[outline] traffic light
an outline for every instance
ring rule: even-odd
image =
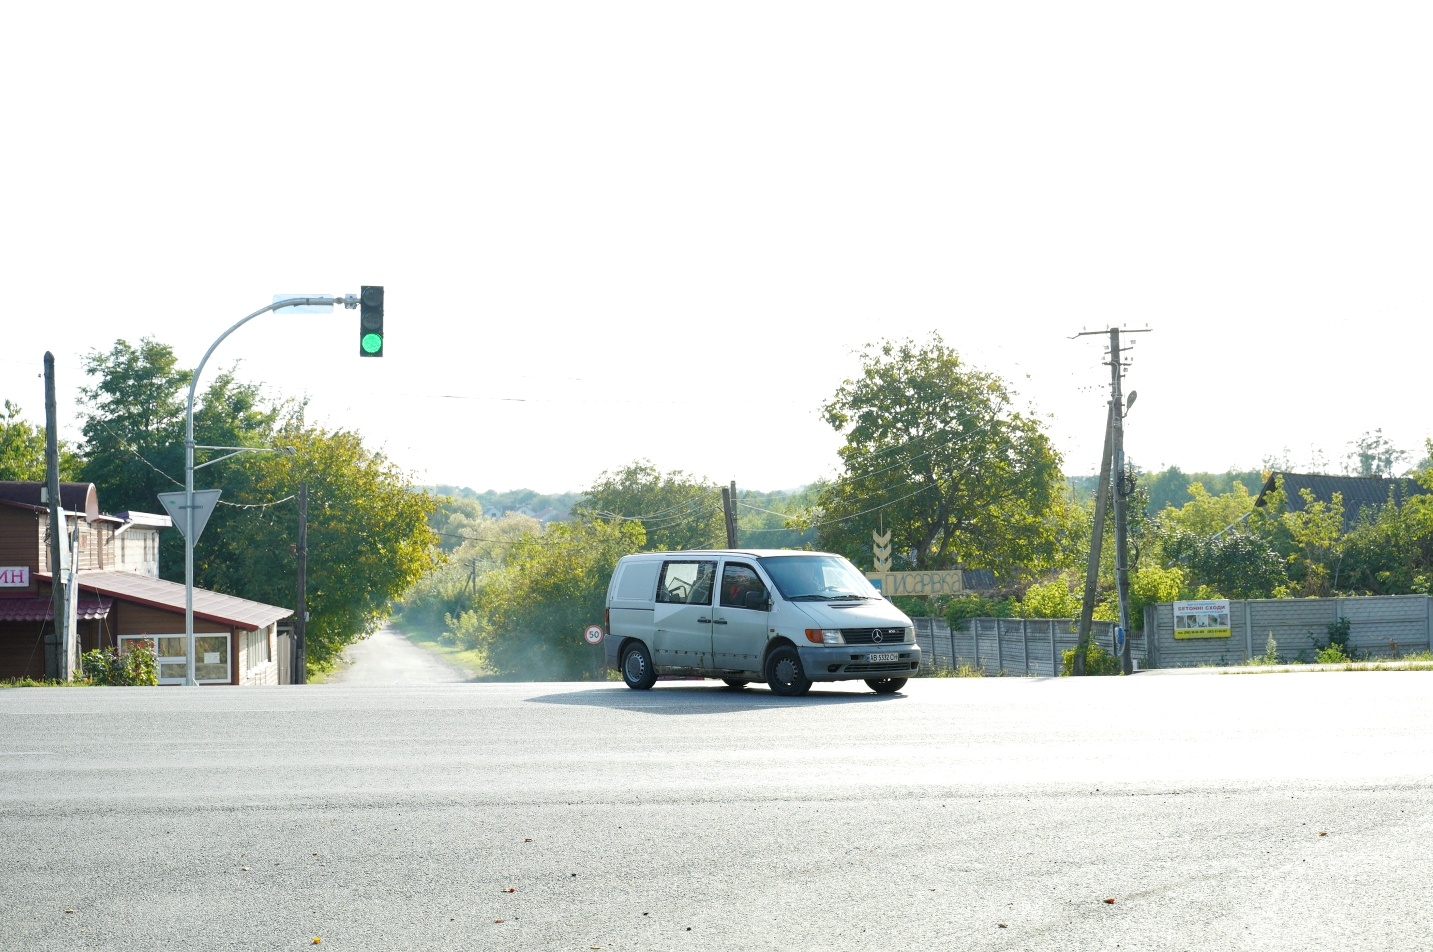
[[[384,311],[384,286],[362,286],[360,298],[360,357],[383,357],[384,335],[383,325]]]

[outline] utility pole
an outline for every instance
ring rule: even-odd
[[[1114,472],[1112,481],[1115,530],[1116,560],[1115,564],[1119,625],[1124,635],[1119,656],[1122,673],[1128,675],[1132,673],[1130,646],[1127,509],[1126,464],[1124,452],[1123,418],[1125,409],[1122,388],[1123,365],[1121,360],[1120,331],[1116,326],[1109,329],[1110,339],[1112,463]]]
[[[1076,656],[1076,674],[1083,674],[1084,651],[1088,643],[1088,618],[1092,610],[1093,594],[1091,579],[1098,570],[1098,556],[1103,528],[1103,512],[1107,493],[1112,494],[1116,553],[1115,565],[1119,626],[1124,636],[1123,644],[1118,653],[1123,674],[1131,674],[1133,669],[1130,648],[1131,633],[1129,611],[1127,498],[1129,491],[1124,446],[1123,419],[1128,408],[1122,392],[1122,380],[1124,368],[1119,327],[1109,327],[1106,331],[1082,332],[1075,337],[1098,333],[1108,333],[1108,364],[1111,369],[1111,396],[1101,471],[1100,497],[1096,503],[1096,537],[1092,540],[1091,563],[1087,573],[1086,600],[1082,608],[1080,640]],[[1125,330],[1125,333],[1148,333],[1150,328]],[[1131,393],[1128,404],[1132,404],[1135,395]]]
[[[737,488],[733,479],[728,487],[722,487],[723,510],[725,521],[727,548],[734,549],[738,547],[736,506],[737,502]]]
[[[1078,628],[1077,643],[1072,672],[1073,676],[1085,676],[1085,664],[1098,581],[1107,504],[1109,497],[1113,431],[1114,409],[1111,403],[1107,417],[1100,473],[1096,495],[1092,533],[1085,585]]]
[[[307,530],[307,510],[308,492],[307,481],[300,483],[298,503],[298,539],[296,548],[297,562],[296,599],[292,670],[291,681],[296,684],[306,684],[306,624],[307,620],[306,597]]]
[[[57,415],[56,387],[53,354],[46,351],[43,360],[45,383],[46,443],[46,479],[49,513],[49,561],[52,595],[52,634],[46,645],[46,677],[69,681],[72,669],[69,642],[66,573],[69,568],[66,543],[68,529],[61,500],[58,464]]]

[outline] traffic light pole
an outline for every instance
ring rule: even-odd
[[[185,548],[185,599],[186,685],[196,685],[193,601],[195,504],[194,499],[195,444],[193,418],[197,383],[208,360],[218,346],[235,331],[253,319],[271,311],[285,307],[326,306],[341,304],[350,309],[359,306],[359,295],[319,296],[285,298],[274,302],[250,314],[230,327],[210,345],[192,375],[186,408],[185,437],[185,495],[183,507]],[[200,469],[227,456],[201,464]],[[230,456],[238,452],[245,452],[247,448],[238,448]]]

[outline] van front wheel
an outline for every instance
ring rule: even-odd
[[[892,694],[897,692],[906,685],[908,679],[904,678],[889,678],[885,679],[866,679],[865,682],[871,690],[878,694]]]
[[[624,653],[622,663],[623,678],[628,687],[635,690],[648,690],[655,684],[656,674],[646,647],[639,642],[630,646]]]
[[[800,696],[806,694],[812,686],[812,682],[806,678],[798,653],[792,646],[781,646],[772,651],[767,659],[764,672],[767,683],[774,693],[785,696]]]

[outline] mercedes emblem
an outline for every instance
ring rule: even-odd
[[[871,635],[871,639],[873,643],[878,643],[882,642],[884,636],[882,630],[878,629],[873,629]]]

